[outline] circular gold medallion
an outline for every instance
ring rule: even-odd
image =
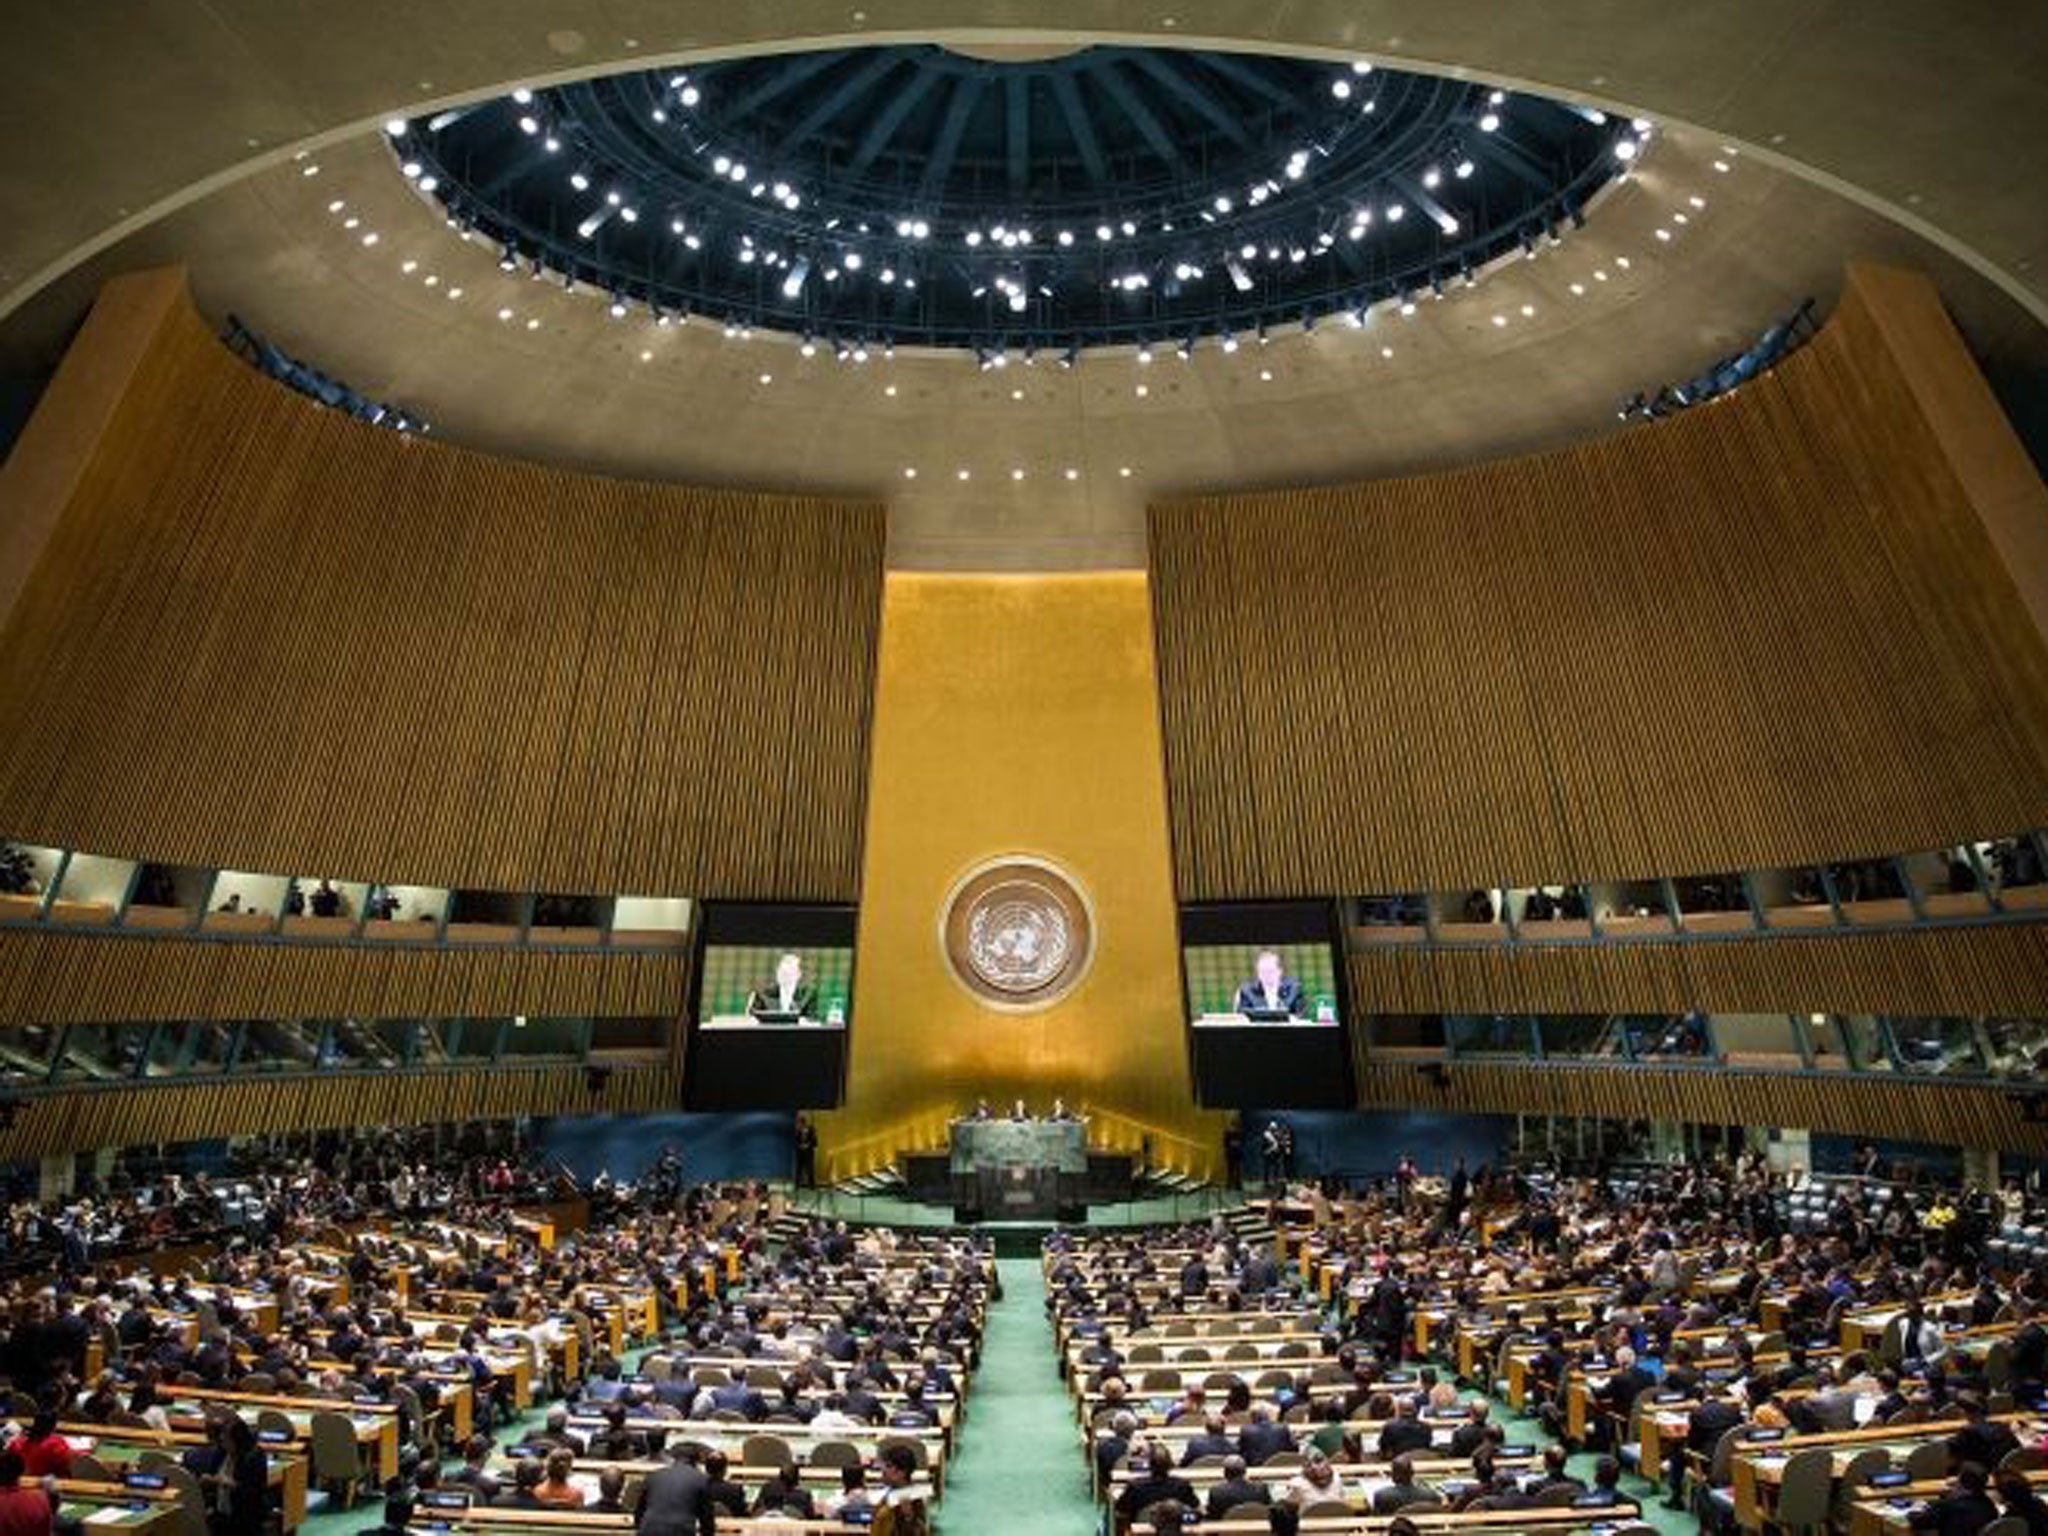
[[[987,1004],[1021,1012],[1047,1006],[1071,990],[1083,977],[1091,960],[1094,934],[1091,910],[1077,884],[1062,871],[1045,861],[1017,854],[980,865],[957,881],[941,907],[940,942],[953,976]]]

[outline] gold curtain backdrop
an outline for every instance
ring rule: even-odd
[[[1022,1095],[1042,1112],[1056,1094],[1091,1111],[1094,1144],[1129,1151],[1149,1137],[1156,1162],[1207,1173],[1219,1154],[1221,1118],[1193,1107],[1181,992],[1146,584],[1141,574],[1007,577],[890,574],[885,589],[857,964],[857,999],[845,1109],[820,1119],[820,1175],[837,1178],[885,1164],[899,1151],[944,1146],[948,1119],[985,1095],[1000,1105]],[[951,974],[940,940],[941,907],[962,874],[1005,854],[1045,858],[1067,873],[1085,893],[1095,925],[1093,961],[1079,985],[1042,1011],[1008,1012],[983,1003]]]

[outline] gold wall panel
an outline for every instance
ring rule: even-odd
[[[476,454],[360,423],[301,397],[234,358],[183,300],[155,332],[0,635],[0,836],[179,863],[439,885],[597,893],[852,900],[856,893],[885,525],[880,505],[617,481]],[[23,444],[69,439],[41,420]]]
[[[900,1149],[943,1146],[947,1119],[984,1095],[1001,1104],[1020,1094],[1042,1109],[1056,1094],[1091,1108],[1099,1144],[1129,1150],[1149,1134],[1157,1161],[1207,1171],[1217,1156],[1221,1119],[1193,1108],[1160,758],[1156,688],[1144,577],[1132,574],[1026,577],[895,575],[886,579],[847,1107],[821,1121],[821,1170],[835,1177],[888,1162]],[[961,875],[992,858],[1018,854],[1049,859],[1079,885],[1094,919],[1094,957],[1081,983],[1051,1006],[1035,1012],[1003,1012],[982,1002],[950,973],[940,942],[941,907]]]
[[[689,963],[687,953],[589,953],[352,945],[264,945],[210,940],[18,931],[0,931],[0,1024],[222,1019],[502,1017],[522,1013],[540,1017],[677,1017],[684,1011]]]
[[[1353,1006],[1360,1013],[1624,1012],[1833,1013],[2036,1016],[2048,1011],[2048,924],[2017,924],[1882,932],[1779,936],[1749,940],[1607,942],[1595,944],[1358,949],[1349,960]]]
[[[615,1066],[598,1089],[583,1065],[477,1070],[341,1074],[89,1090],[20,1101],[14,1128],[0,1132],[0,1158],[19,1162],[60,1152],[355,1126],[381,1126],[539,1115],[586,1115],[670,1110],[679,1103],[679,1077],[672,1064]]]
[[[2014,1153],[2048,1154],[2048,1122],[2030,1121],[2006,1090],[1900,1078],[1679,1069],[1633,1064],[1625,1068],[1453,1064],[1441,1076],[1408,1062],[1363,1060],[1357,1064],[1360,1108],[1665,1120],[1705,1124],[1800,1127],[1844,1134],[1949,1145],[1990,1147]]]
[[[1565,450],[1414,479],[1155,504],[1149,534],[1177,880],[1182,899],[1374,892],[1681,874],[1895,853],[2048,823],[2048,653],[1973,497],[1995,494],[1958,474],[1955,424],[1930,420],[1912,382],[1938,340],[1961,352],[1929,284],[1875,283],[1853,268],[1840,308],[1815,341],[1739,391],[1655,424],[1602,433]],[[1880,310],[1918,309],[1914,327],[1880,324]],[[1982,432],[2010,439],[1994,411]]]

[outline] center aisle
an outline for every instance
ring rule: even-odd
[[[1098,1525],[1072,1402],[1058,1373],[1053,1331],[1045,1311],[1044,1273],[1036,1257],[997,1260],[1004,1297],[989,1309],[980,1365],[973,1382],[968,1417],[948,1469],[945,1496],[936,1509],[938,1526],[949,1536],[1000,1532],[1007,1536],[1092,1536]]]

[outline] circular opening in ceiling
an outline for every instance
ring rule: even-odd
[[[1042,349],[1069,361],[1083,347],[1221,338],[1343,314],[1362,324],[1370,308],[1461,279],[1505,253],[1563,239],[1601,188],[1637,164],[1649,125],[1481,84],[1335,61],[1118,45],[1002,52],[911,44],[741,58],[536,89],[397,125],[391,144],[413,186],[439,201],[456,228],[499,244],[502,265],[602,291],[619,317],[641,304],[663,315],[782,330],[846,349],[904,344],[971,350],[986,365]]]

